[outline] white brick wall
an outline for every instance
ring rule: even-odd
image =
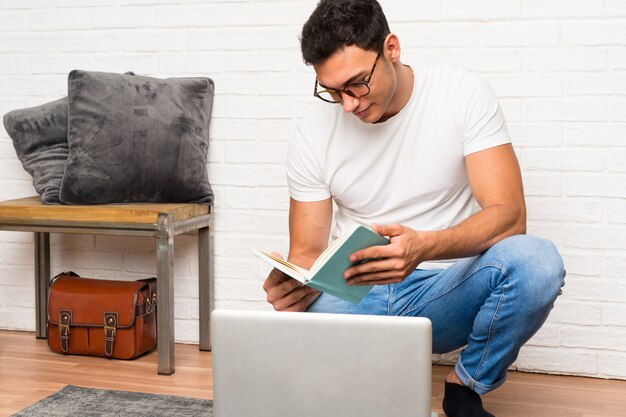
[[[485,75],[500,98],[522,166],[529,212],[529,232],[552,239],[562,251],[568,272],[567,283],[545,327],[525,346],[515,366],[523,370],[626,379],[626,140],[626,3],[621,0],[479,0],[382,0],[393,30],[400,36],[405,63],[442,61],[460,64]],[[313,71],[302,64],[296,36],[316,1],[227,0],[0,0],[0,115],[14,108],[40,104],[66,94],[66,74],[74,68],[120,72],[129,71],[158,77],[207,75],[215,79],[216,87],[208,171],[216,194],[215,235],[216,306],[228,308],[267,309],[261,284],[268,270],[250,255],[251,246],[287,252],[287,193],[284,177],[284,156],[295,125],[311,101]],[[151,239],[102,236],[52,235],[52,272],[73,269],[86,276],[137,278],[154,275],[154,245]],[[33,239],[28,233],[0,232],[0,328],[34,330]],[[176,340],[197,343],[197,254],[194,236],[176,237],[175,272]],[[0,128],[0,200],[33,195],[30,177],[21,168],[6,132]]]

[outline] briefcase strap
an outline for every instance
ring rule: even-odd
[[[69,342],[70,328],[72,313],[70,310],[61,310],[59,313],[59,328],[60,342],[61,350],[66,353],[69,349]]]
[[[113,349],[116,335],[116,328],[118,321],[118,312],[104,312],[104,332],[105,350],[105,354],[110,357],[113,353]]]
[[[156,310],[157,306],[157,297],[156,286],[150,286],[150,290],[148,293],[144,302],[140,304],[135,304],[135,317],[137,318],[149,315]]]

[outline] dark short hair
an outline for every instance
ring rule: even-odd
[[[382,53],[385,38],[390,32],[387,20],[379,3],[375,0],[321,0],[303,27],[300,39],[302,55],[305,63],[311,65],[323,62],[336,52],[346,46],[356,45],[362,49]]]

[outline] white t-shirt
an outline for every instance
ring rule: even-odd
[[[436,64],[412,67],[414,74],[414,87],[409,101],[399,113],[382,123],[370,124],[363,123],[354,115],[344,112],[341,105],[320,102],[314,106],[301,123],[290,145],[287,163],[287,175],[290,197],[301,202],[322,201],[332,196],[337,208],[334,218],[333,239],[354,225],[389,224],[399,223],[417,230],[432,231],[452,227],[480,209],[471,192],[464,161],[466,155],[502,144],[511,143],[501,108],[493,91],[481,76],[456,66]],[[420,264],[420,268],[447,267],[451,261]]]

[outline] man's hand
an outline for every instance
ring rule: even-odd
[[[277,269],[273,269],[264,282],[263,288],[267,295],[267,301],[278,311],[295,311],[300,312],[305,310],[319,296],[320,292],[312,288],[305,286]],[[282,258],[280,254],[273,252],[273,255]]]
[[[375,246],[355,252],[350,256],[350,262],[358,262],[368,258],[373,260],[356,265],[348,269],[343,273],[349,285],[378,285],[402,282],[422,261],[424,249],[423,238],[425,234],[399,224],[391,225],[379,225],[373,224],[372,229],[379,234],[390,238],[390,245]]]

